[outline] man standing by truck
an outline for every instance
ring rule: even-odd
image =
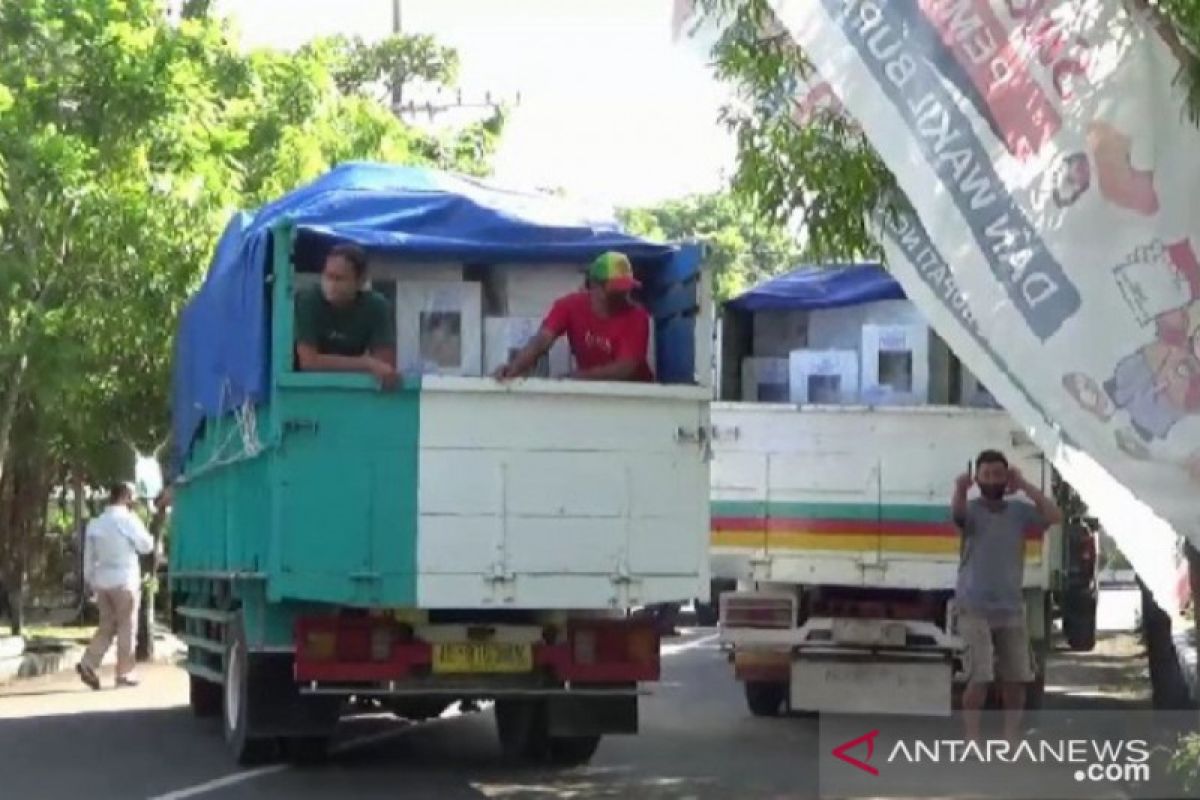
[[[566,334],[577,368],[569,377],[578,380],[650,382],[654,378],[647,360],[651,321],[648,312],[632,300],[631,292],[641,286],[634,276],[630,261],[623,253],[610,252],[600,255],[588,268],[585,290],[568,295],[555,302],[542,324],[540,331],[512,360],[497,371],[495,377],[502,381],[527,375],[559,337]]]
[[[965,659],[967,682],[962,701],[966,734],[972,741],[980,738],[980,719],[990,686],[996,678],[1000,682],[1006,738],[1011,742],[1018,737],[1025,700],[1025,684],[1034,678],[1022,591],[1026,534],[1061,522],[1063,516],[1052,500],[1009,465],[1005,456],[996,450],[985,450],[976,459],[975,476],[964,474],[957,479],[951,505],[952,516],[964,539],[955,596],[957,631],[966,644]],[[979,487],[980,497],[969,501],[967,495],[973,481]],[[1033,504],[1006,499],[1019,491],[1025,494]]]
[[[324,262],[320,285],[303,290],[296,297],[296,351],[298,367],[301,371],[360,372],[372,374],[384,388],[391,388],[397,381],[394,322],[389,305],[382,295],[367,288],[367,260],[365,252],[355,244],[340,244],[331,249]]]
[[[134,492],[130,484],[118,483],[110,489],[108,507],[101,515],[90,522],[86,530],[84,552],[84,581],[95,595],[100,615],[99,626],[76,670],[81,680],[93,690],[101,689],[97,671],[115,637],[117,644],[116,686],[136,686],[137,680],[133,673],[138,608],[141,592],[141,577],[139,555],[148,555],[154,550],[154,540],[133,510]]]

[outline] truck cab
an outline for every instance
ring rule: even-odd
[[[709,386],[707,281],[698,247],[662,245],[623,235],[613,223],[588,219],[558,198],[522,194],[442,173],[370,164],[343,166],[252,215],[236,216],[219,245],[206,282],[183,314],[175,371],[176,510],[170,559],[176,626],[187,646],[193,710],[222,718],[230,751],[244,764],[282,751],[303,758],[321,753],[351,698],[413,718],[435,716],[452,703],[494,700],[501,744],[512,757],[562,763],[587,761],[603,734],[636,732],[638,687],[658,679],[658,634],[651,623],[629,614],[631,607],[691,598],[707,580]],[[582,285],[581,268],[609,249],[626,253],[644,287],[637,298],[653,317],[653,383],[575,382],[547,376],[499,384],[483,366],[524,343],[504,333],[523,292]],[[384,392],[369,375],[299,372],[294,359],[295,294],[315,278],[331,245],[348,240],[369,252],[371,284],[395,307],[402,384]]]

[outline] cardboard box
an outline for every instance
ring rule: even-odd
[[[799,404],[828,405],[854,404],[858,402],[859,388],[859,366],[857,353],[849,350],[811,350],[803,349],[794,351],[789,355],[789,385],[791,402]]]
[[[398,369],[408,373],[479,376],[482,372],[481,285],[473,282],[405,281],[397,286],[396,301],[396,317]]]
[[[808,314],[802,311],[765,311],[753,313],[753,355],[762,358],[780,358],[787,359],[793,350],[805,348],[808,344]]]
[[[863,325],[862,344],[862,379],[863,394],[876,404],[887,405],[927,404],[929,394],[929,328],[924,325],[870,325]]]
[[[742,400],[750,402],[790,403],[788,359],[747,357],[742,360]]]
[[[583,267],[574,265],[498,265],[491,270],[487,280],[487,312],[489,316],[544,318],[555,301],[564,296],[582,290],[584,285]]]
[[[499,368],[510,361],[540,329],[541,320],[533,317],[489,317],[484,319],[484,374],[493,375]],[[529,377],[560,378],[568,376],[573,370],[573,361],[567,340],[563,337],[556,341],[548,354],[541,359]]]
[[[460,282],[464,281],[464,269],[461,263],[417,263],[384,259],[371,262],[368,272],[373,280],[391,280],[399,283]]]

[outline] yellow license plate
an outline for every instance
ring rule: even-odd
[[[433,651],[433,672],[438,673],[520,673],[533,671],[532,646],[527,644],[503,643],[453,643],[451,644],[435,644]]]

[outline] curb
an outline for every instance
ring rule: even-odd
[[[75,644],[57,644],[33,651],[27,651],[18,656],[0,659],[0,685],[17,680],[32,678],[55,674],[73,668],[83,654],[85,648]]]
[[[0,657],[0,687],[18,680],[49,676],[71,671],[82,657],[86,649],[83,645],[72,642],[52,641],[33,642],[33,648],[26,647],[24,652],[16,656]],[[171,634],[159,630],[155,635],[155,656],[152,663],[173,663],[186,653],[186,647]],[[111,647],[102,662],[102,666],[111,666],[116,660],[115,649]]]

